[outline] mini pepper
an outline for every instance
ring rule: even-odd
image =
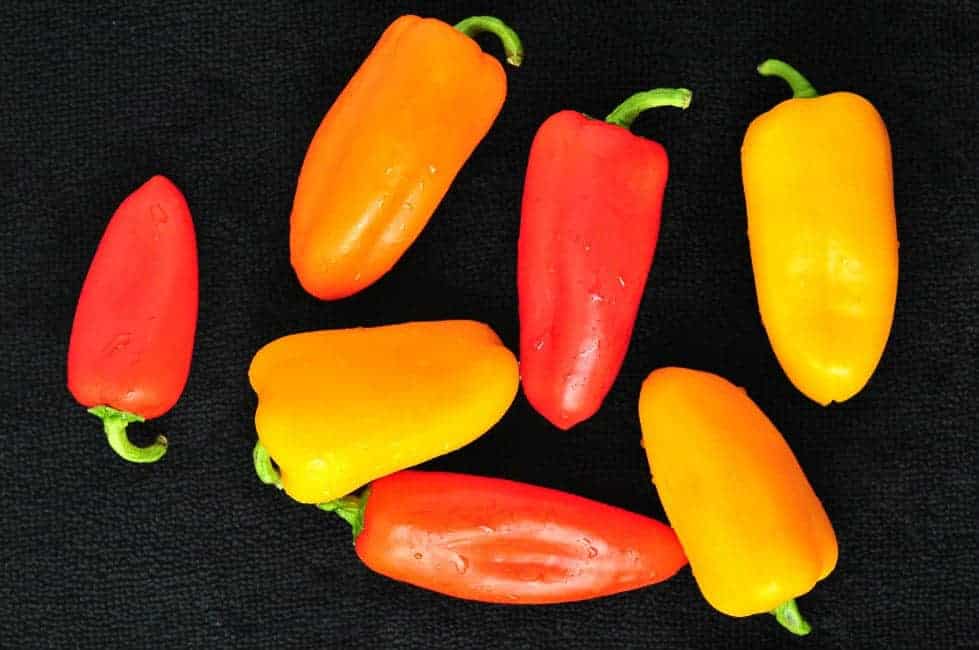
[[[509,64],[520,65],[524,51],[516,33],[495,17],[479,16],[466,19],[453,27],[441,21],[408,15],[394,20],[331,107],[311,140],[298,181],[290,224],[291,263],[304,289],[321,299],[337,299],[354,294],[384,276],[417,238],[459,171],[499,114],[506,94],[506,76],[498,60],[483,53],[472,37],[487,30],[502,40]]]
[[[564,492],[513,481],[455,473],[406,470],[376,480],[359,496],[353,495],[317,506],[335,513],[352,525],[356,553],[367,567],[390,578],[461,599],[511,605],[563,603],[596,598],[635,589],[667,580],[687,563],[675,533],[668,526],[652,518]],[[263,482],[275,484],[279,475],[266,458],[256,457],[255,469]]]
[[[742,389],[715,374],[673,367],[653,371],[642,384],[639,402],[642,439],[654,483],[666,514],[684,549],[701,592],[711,605],[727,615],[741,617],[770,611],[782,625],[798,635],[808,634],[810,626],[800,615],[794,599],[806,593],[834,569],[838,554],[836,537],[826,513],[788,445],[773,424]]]
[[[487,431],[502,417],[515,397],[518,384],[517,360],[488,326],[471,320],[406,323],[376,327],[316,331],[290,335],[267,344],[253,357],[248,377],[260,401],[254,418],[259,440],[255,450],[257,459],[269,454],[281,470],[281,486],[295,501],[318,504],[342,497],[375,479],[463,447]]]
[[[847,400],[862,389],[876,369],[888,338],[894,314],[898,277],[898,247],[889,138],[883,120],[868,100],[847,91],[820,96],[805,78],[782,61],[768,60],[757,68],[761,74],[781,77],[791,86],[794,96],[752,121],[745,135],[741,155],[751,257],[761,318],[776,356],[791,382],[807,396],[821,405]]]
[[[643,110],[660,106],[687,107],[692,97],[688,89],[656,89],[632,95],[601,122],[569,109],[554,114],[541,125],[531,147],[523,194],[517,268],[520,327],[520,354],[523,389],[530,403],[553,424],[565,430],[595,414],[613,384],[625,357],[657,243],[663,197],[668,171],[666,150],[656,142],[631,134],[630,125]]]
[[[70,392],[90,413],[102,419],[109,444],[120,457],[133,462],[146,463],[157,461],[167,450],[167,439],[162,436],[146,448],[133,445],[126,436],[126,425],[163,415],[177,402],[186,384],[191,362],[198,307],[198,267],[195,233],[189,209],[180,189],[163,176],[153,176],[119,205],[105,230],[83,284],[72,325],[67,360],[67,381]]]

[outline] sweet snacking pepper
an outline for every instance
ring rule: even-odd
[[[133,445],[125,434],[128,423],[157,417],[169,411],[179,398],[186,384],[191,362],[198,307],[198,267],[195,233],[189,209],[181,191],[163,176],[153,176],[121,203],[106,227],[83,284],[72,325],[67,360],[67,385],[75,399],[102,420],[109,444],[120,457],[133,462],[156,462],[167,450],[167,439],[162,436],[146,448]]]
[[[249,380],[259,399],[255,420],[259,441],[255,454],[269,454],[281,470],[281,486],[295,501],[317,504],[345,496],[375,479],[460,448],[486,432],[502,417],[515,397],[518,384],[517,360],[488,326],[472,321],[457,320],[408,323],[376,327],[316,331],[284,336],[259,349],[249,368]]]
[[[642,385],[639,402],[642,438],[653,480],[666,513],[688,557],[694,577],[707,601],[722,613],[739,617],[766,612],[774,613],[780,623],[798,635],[810,632],[809,624],[799,614],[794,599],[808,592],[834,569],[838,552],[835,534],[825,512],[788,445],[773,424],[742,389],[715,374],[673,367],[653,371]]]
[[[657,242],[663,196],[668,174],[668,157],[661,144],[632,134],[628,128],[641,111],[658,106],[688,107],[692,95],[687,89],[657,89],[632,95],[602,122],[568,109],[552,115],[540,127],[531,147],[523,194],[517,269],[520,325],[520,355],[523,389],[530,403],[553,424],[565,430],[595,414],[617,377],[626,353]]]
[[[454,27],[443,22],[409,15],[400,17],[391,24],[325,116],[309,146],[298,181],[291,218],[290,233],[291,263],[302,285],[310,293],[322,299],[337,299],[356,293],[379,279],[394,265],[421,232],[461,168],[496,119],[506,95],[506,75],[497,59],[483,53],[471,36],[487,30],[502,39],[509,63],[519,65],[524,53],[515,32],[496,18],[481,16],[462,21]]]
[[[795,387],[821,405],[847,400],[863,388],[877,367],[888,338],[894,314],[898,277],[898,249],[890,145],[887,130],[878,112],[866,99],[846,91],[820,96],[799,73],[781,61],[769,60],[759,66],[759,73],[783,77],[795,95],[754,120],[746,132],[741,154],[751,256],[761,318],[778,361]]]
[[[352,525],[356,552],[365,565],[379,574],[429,590],[462,599],[503,604],[547,604],[586,600],[640,588],[668,579],[687,563],[674,531],[657,520],[565,492],[507,480],[453,473],[406,470],[376,480],[359,496],[350,496],[318,506],[336,513]],[[275,480],[274,469],[260,459],[256,469],[263,480]]]

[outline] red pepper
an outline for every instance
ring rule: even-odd
[[[147,448],[134,447],[124,432],[128,423],[157,417],[168,411],[180,397],[188,377],[198,309],[198,270],[195,234],[189,208],[179,189],[163,176],[154,176],[121,203],[107,226],[83,284],[71,332],[67,365],[68,387],[75,399],[103,420],[110,446],[122,457],[133,462],[153,462],[165,454],[167,442],[163,435]]]
[[[540,604],[578,601],[636,589],[668,579],[688,562],[672,529],[654,519],[563,492],[511,481],[460,474],[407,470],[374,481],[362,497],[347,497],[318,507],[336,512],[354,526],[356,553],[369,568],[385,576],[433,591],[468,600],[509,604]]]
[[[523,387],[530,404],[555,425],[565,430],[595,414],[616,378],[626,353],[657,242],[668,164],[667,154],[659,143],[631,134],[628,127],[641,111],[658,106],[688,107],[692,95],[687,89],[658,89],[632,95],[602,122],[573,111],[561,111],[543,122],[531,146],[523,196],[517,267],[520,327],[520,363]]]

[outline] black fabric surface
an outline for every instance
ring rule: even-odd
[[[0,528],[0,647],[728,648],[977,648],[977,332],[979,245],[977,128],[979,5],[969,2],[753,3],[484,3],[178,2],[164,3],[5,2],[0,9],[0,250],[3,524]],[[510,478],[562,489],[662,518],[641,447],[636,405],[640,382],[650,370],[669,364],[711,370],[745,387],[783,432],[824,503],[840,541],[837,569],[798,603],[815,628],[805,640],[792,639],[769,615],[729,619],[706,605],[687,568],[667,583],[606,599],[548,607],[507,607],[456,601],[374,575],[355,557],[346,523],[260,484],[251,469],[255,400],[245,374],[254,351],[275,337],[303,330],[445,318],[485,320],[516,351],[515,255],[522,179],[532,135],[547,115],[568,107],[601,117],[634,90],[685,85],[695,92],[689,111],[662,109],[638,118],[633,131],[662,142],[672,157],[660,241],[630,351],[617,383],[597,416],[566,433],[554,429],[519,396],[507,416],[480,441],[424,466]],[[844,405],[820,408],[791,387],[771,352],[756,309],[738,161],[741,139],[750,120],[789,95],[782,81],[761,79],[753,68],[770,55],[797,65],[821,91],[854,90],[876,104],[892,137],[901,255],[900,288],[891,339],[877,372],[865,390]],[[509,95],[499,119],[463,170],[420,239],[385,279],[351,299],[324,304],[303,292],[289,267],[287,223],[297,175],[308,141],[329,106],[388,23],[407,11],[454,21],[489,12],[511,23],[527,45],[525,65],[508,71]],[[74,402],[65,386],[66,348],[78,290],[107,220],[124,196],[157,172],[181,186],[194,214],[199,244],[201,301],[194,361],[186,392],[170,414],[131,430],[137,443],[166,432],[172,445],[161,463],[128,465],[111,452],[96,421]],[[479,38],[487,52],[502,54],[495,38]]]

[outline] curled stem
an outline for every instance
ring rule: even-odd
[[[684,88],[658,88],[637,93],[629,97],[613,110],[606,118],[606,122],[629,129],[634,121],[642,112],[652,108],[668,106],[685,109],[689,106],[692,98],[692,92]]]
[[[137,414],[116,409],[106,405],[100,405],[88,409],[87,412],[100,418],[110,447],[122,458],[130,462],[139,463],[151,463],[157,461],[167,452],[168,440],[162,435],[157,436],[156,440],[147,447],[138,447],[129,440],[126,431],[128,424],[132,422],[144,422],[145,418]]]
[[[472,38],[483,32],[491,32],[499,38],[504,48],[507,62],[516,67],[520,66],[524,57],[524,50],[521,40],[515,31],[499,19],[491,16],[474,16],[465,19],[454,25],[455,29]]]
[[[793,92],[793,98],[813,98],[818,96],[818,92],[808,80],[800,73],[796,69],[784,62],[776,59],[768,59],[762,63],[757,67],[757,71],[764,76],[775,76],[784,80],[790,87]]]

